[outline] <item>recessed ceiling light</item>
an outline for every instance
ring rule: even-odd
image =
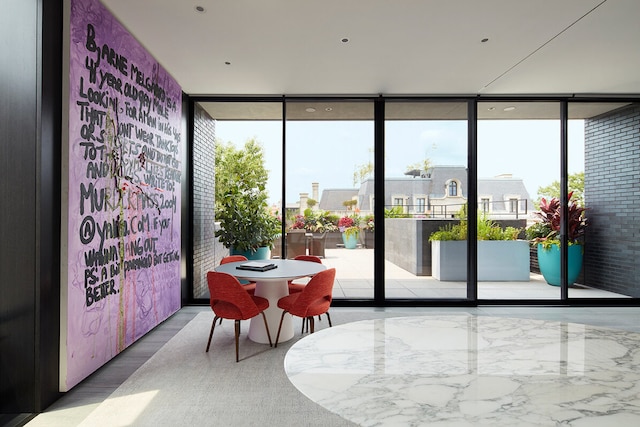
[[[502,110],[506,112],[515,110],[517,108],[514,106],[510,106],[506,107]]]
[[[345,37],[346,38],[342,38],[341,41],[343,43],[348,43],[349,41],[349,39]]]
[[[488,38],[484,38],[480,41],[483,43],[485,43],[489,41],[489,40]]]
[[[495,109],[495,107],[490,107],[489,106],[488,111],[494,111]]]
[[[231,62],[229,61],[225,61],[225,65],[231,65]]]
[[[200,6],[195,6],[195,10],[200,13],[202,13],[206,12],[206,9],[204,7]]]
[[[327,112],[329,112],[333,110],[333,108],[331,107],[326,107],[325,110]]]
[[[309,107],[305,109],[306,112],[311,113],[316,112],[316,109],[312,107]]]

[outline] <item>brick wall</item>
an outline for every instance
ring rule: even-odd
[[[640,105],[636,105],[609,114],[585,121],[585,199],[588,210],[586,214],[589,222],[586,237],[584,269],[585,282],[588,286],[603,289],[633,297],[640,297],[640,285],[638,281],[640,274],[639,262],[640,258]]]
[[[194,258],[193,269],[193,280],[194,298],[208,298],[208,289],[206,277],[207,272],[212,270],[219,262],[220,258],[225,255],[225,249],[214,236],[214,185],[215,181],[214,162],[215,121],[200,107],[196,104],[194,115],[193,168],[193,251]]]

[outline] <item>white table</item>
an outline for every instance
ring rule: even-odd
[[[255,296],[266,298],[269,302],[269,307],[265,312],[272,340],[275,342],[282,311],[277,305],[279,299],[288,295],[288,281],[299,278],[314,275],[326,269],[325,265],[316,262],[282,259],[258,260],[275,264],[277,268],[263,272],[237,269],[236,267],[248,261],[243,261],[223,264],[215,268],[215,271],[231,274],[237,278],[256,282]],[[263,320],[259,316],[253,318],[250,323],[249,338],[253,341],[260,343],[269,343]],[[282,326],[279,342],[286,341],[294,337],[293,324],[290,316],[285,316]]]

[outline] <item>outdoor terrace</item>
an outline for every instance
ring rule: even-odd
[[[326,249],[323,262],[328,268],[336,267],[336,281],[334,287],[334,299],[347,298],[351,299],[374,298],[374,256],[373,249],[351,249],[337,248],[335,249]],[[466,298],[466,282],[455,282],[441,281],[429,276],[417,276],[397,266],[389,261],[385,261],[385,294],[387,299],[411,299],[415,298],[440,299],[457,299]],[[540,274],[532,273],[530,282],[478,282],[478,299],[539,299],[560,300],[560,288],[548,285]],[[569,298],[624,298],[627,296],[575,284],[569,288]]]

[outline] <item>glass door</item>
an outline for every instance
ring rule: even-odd
[[[540,273],[537,260],[537,245],[530,245],[529,240],[535,238],[544,239],[548,233],[536,212],[540,210],[540,204],[551,199],[544,189],[558,184],[560,179],[561,141],[560,102],[547,102],[487,101],[478,103],[477,111],[478,117],[478,198],[476,206],[478,219],[478,298],[498,300],[544,299],[559,300],[561,295],[559,286],[549,285]]]
[[[436,102],[399,101],[385,103],[385,174],[384,183],[385,269],[384,286],[386,299],[467,299],[466,260],[466,213],[468,185],[467,154],[467,102]]]
[[[278,257],[281,249],[282,181],[282,102],[202,102],[196,104],[194,126],[193,178],[194,196],[194,261],[193,270],[195,299],[209,298],[206,273],[219,265],[221,259],[233,251],[244,252],[248,257],[261,258]],[[256,236],[261,236],[258,250],[245,250],[247,246],[253,246]]]
[[[325,265],[336,268],[337,273],[334,288],[334,299],[374,299],[374,257],[373,234],[375,230],[375,223],[373,214],[374,192],[373,148],[374,144],[374,110],[372,101],[291,100],[286,102],[285,143],[285,164],[286,210],[283,216],[285,223],[284,256],[290,258],[305,254],[319,256]]]

